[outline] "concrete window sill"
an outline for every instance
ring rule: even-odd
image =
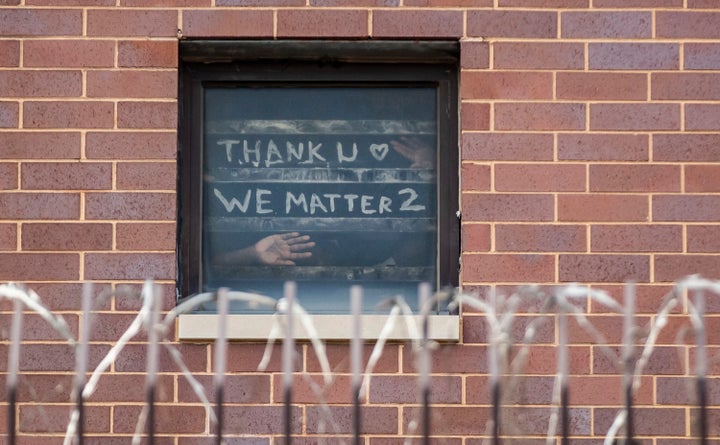
[[[229,315],[228,322],[228,340],[258,341],[267,339],[273,326],[273,315],[241,315]],[[178,336],[181,341],[193,341],[214,340],[217,335],[217,315],[203,314],[189,314],[179,316],[178,329]],[[311,317],[320,339],[330,341],[339,341],[352,339],[352,315],[315,315]],[[459,341],[460,327],[459,315],[431,315],[429,319],[429,337],[435,341],[452,342]],[[362,315],[362,337],[366,340],[378,339],[387,319],[387,315]],[[413,338],[413,333],[408,328],[409,322],[403,316],[399,316],[388,339],[395,341],[409,340]],[[308,340],[308,334],[298,321],[294,331],[298,340]],[[414,316],[415,326],[420,329],[420,317]]]

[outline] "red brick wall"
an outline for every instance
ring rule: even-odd
[[[720,279],[720,6],[713,0],[0,0],[0,282],[25,281],[78,332],[80,283],[89,280],[100,290],[153,278],[164,284],[166,310],[174,305],[176,206],[177,38],[248,38],[457,39],[462,42],[461,131],[464,290],[483,292],[495,284],[501,291],[525,282],[550,284],[576,281],[607,289],[620,298],[625,279],[638,280],[640,321],[651,321],[662,296],[676,278],[693,273]],[[480,314],[465,314],[461,343],[440,348],[434,355],[435,434],[447,445],[478,445],[488,414],[485,324]],[[19,424],[20,444],[59,444],[67,421],[74,359],[69,348],[36,317],[28,317],[23,348]],[[688,318],[679,314],[671,318],[671,332],[663,334],[638,395],[637,432],[654,445],[684,445],[693,431],[684,375],[694,352],[674,342]],[[263,345],[234,343],[230,348],[227,424],[233,443],[265,445],[282,441],[279,361],[275,359],[265,373],[256,372]],[[619,376],[591,340],[574,326],[571,334],[573,426],[578,443],[599,443],[621,402]],[[88,409],[89,444],[128,443],[143,399],[144,344],[141,337],[127,348],[103,380]],[[416,411],[411,348],[401,344],[388,346],[369,391],[365,413],[368,445],[399,443]],[[536,436],[522,443],[539,443],[545,430],[555,361],[556,332],[550,325],[541,332],[507,418],[520,419],[521,433]],[[161,363],[159,444],[211,444],[207,418],[166,355]],[[120,297],[103,305],[90,353],[94,364],[105,354],[140,304]],[[327,396],[342,434],[349,433],[346,345],[329,346],[337,379]],[[295,431],[312,443],[318,442],[318,401],[299,375]],[[209,386],[212,348],[205,344],[178,344],[191,370]],[[594,305],[587,305],[588,318],[617,345],[620,320]],[[7,304],[0,322],[0,380],[7,367]],[[301,370],[314,379],[320,370],[310,348],[303,344]],[[710,379],[710,401],[719,404],[720,377]],[[713,435],[719,435],[720,408],[711,410]],[[5,409],[0,403],[0,444],[5,443]],[[720,352],[717,329],[711,329],[711,353]]]

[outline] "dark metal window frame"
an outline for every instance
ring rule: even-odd
[[[179,148],[178,295],[182,297],[198,293],[201,285],[202,193],[202,178],[203,90],[205,86],[236,82],[251,83],[275,83],[305,85],[355,84],[359,85],[408,84],[434,84],[438,93],[438,138],[440,142],[437,173],[438,197],[438,253],[437,266],[439,287],[457,287],[459,274],[460,228],[457,216],[459,208],[458,94],[458,42],[440,41],[424,42],[398,41],[184,41],[180,43]]]

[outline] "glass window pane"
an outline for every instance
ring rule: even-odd
[[[301,303],[315,312],[348,312],[348,289],[351,284],[363,284],[369,309],[382,300],[399,294],[413,300],[419,281],[437,282],[437,111],[435,87],[376,87],[372,86],[314,87],[206,87],[204,99],[203,140],[203,177],[202,284],[204,292],[222,286],[280,297],[284,280],[297,280]]]

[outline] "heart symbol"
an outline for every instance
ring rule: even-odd
[[[372,155],[376,160],[381,161],[385,158],[389,151],[389,147],[388,144],[370,144],[370,151]]]

